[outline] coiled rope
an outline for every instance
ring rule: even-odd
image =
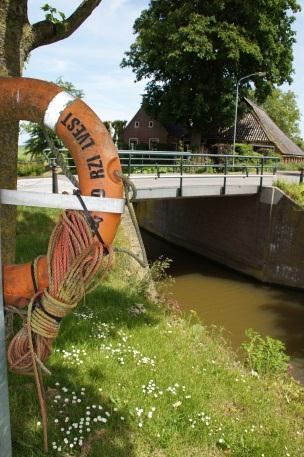
[[[143,268],[148,268],[148,261],[144,244],[142,238],[133,206],[133,202],[136,198],[137,191],[135,186],[131,179],[126,175],[117,171],[116,174],[123,182],[125,193],[125,197],[130,216],[132,222],[141,248],[142,258],[141,258],[129,250],[124,248],[119,248],[115,247],[114,250],[116,252],[126,254],[132,257]],[[44,128],[43,131],[46,141],[57,162],[61,169],[64,174],[76,188],[79,188],[79,183],[78,181],[66,165],[66,159],[59,149],[56,146],[54,142],[48,132],[46,128]]]
[[[36,293],[28,305],[27,315],[22,328],[12,339],[8,348],[8,360],[10,368],[17,373],[28,375],[34,374],[40,406],[44,433],[44,448],[46,452],[48,447],[47,428],[47,419],[44,390],[41,369],[46,370],[43,363],[51,353],[52,343],[58,334],[61,320],[75,308],[85,293],[94,288],[97,284],[96,278],[110,267],[112,260],[112,249],[107,246],[107,262],[103,266],[104,252],[104,246],[94,237],[87,221],[81,212],[67,211],[62,214],[58,223],[52,233],[49,243],[47,255],[49,282],[48,289]]]

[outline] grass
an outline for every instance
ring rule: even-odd
[[[300,184],[294,183],[290,183],[284,180],[278,180],[273,183],[273,185],[279,188],[285,193],[299,205],[303,208],[304,208],[304,183]]]
[[[165,303],[151,303],[145,293],[145,281],[137,281],[130,272],[129,259],[118,254],[115,267],[101,286],[82,301],[75,313],[64,320],[52,355],[47,364],[53,375],[46,380],[49,422],[50,456],[131,457],[218,457],[226,455],[241,457],[298,457],[304,455],[303,388],[286,376],[260,376],[242,366],[217,329],[205,327],[193,313],[183,316],[169,310]],[[42,457],[42,432],[33,379],[10,374],[10,403],[11,407],[14,457]],[[24,262],[46,251],[49,234],[57,215],[56,211],[33,209],[20,209],[18,231],[18,262]],[[132,306],[142,304],[146,312],[134,316],[129,311]],[[120,233],[117,243],[125,243],[124,236]]]

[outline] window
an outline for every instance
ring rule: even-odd
[[[135,121],[134,126],[135,128],[139,128],[139,121]]]
[[[149,141],[149,150],[157,150],[157,146],[159,142],[159,138],[150,138]]]
[[[148,128],[153,128],[154,124],[153,121],[150,120],[148,126],[150,127]]]
[[[132,149],[136,149],[136,145],[138,144],[138,138],[129,138],[129,149],[134,150]]]

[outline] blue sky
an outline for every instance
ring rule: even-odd
[[[136,113],[141,101],[141,95],[144,91],[144,83],[134,83],[134,75],[130,69],[120,68],[120,63],[124,54],[134,39],[132,27],[135,19],[148,4],[150,0],[103,0],[101,4],[75,33],[67,39],[57,43],[42,47],[33,51],[24,73],[24,76],[48,80],[54,80],[61,75],[64,79],[70,81],[78,88],[85,92],[85,100],[102,120],[124,119],[129,120]],[[304,0],[299,0],[303,10],[298,16],[294,27],[297,31],[297,43],[294,49],[294,81],[290,88],[298,95],[298,103],[302,113],[301,130],[304,137]],[[81,0],[49,0],[50,4],[63,12],[68,16],[80,4]],[[47,0],[28,0],[30,23],[43,19],[44,13],[39,8]]]

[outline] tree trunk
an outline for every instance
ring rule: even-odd
[[[0,77],[15,76],[21,76],[25,57],[22,44],[22,37],[27,26],[27,0],[1,0],[0,9]],[[10,120],[8,115],[5,116],[0,110],[0,188],[12,189],[16,189],[17,181],[18,131],[19,133],[19,123]],[[3,205],[1,211],[2,262],[6,263],[13,263],[15,259],[16,206]]]
[[[68,37],[80,26],[99,4],[102,0],[83,0],[70,17],[62,21],[59,26],[48,20],[40,21],[32,25],[28,22],[27,7],[28,0],[0,0],[0,77],[15,76],[21,76],[24,63],[30,51],[44,45],[59,41]],[[1,113],[0,106],[0,188],[15,189],[17,182],[17,167],[19,122],[12,121],[13,115]],[[4,263],[13,263],[15,258],[16,207],[2,206],[0,219],[2,235],[2,258]]]

